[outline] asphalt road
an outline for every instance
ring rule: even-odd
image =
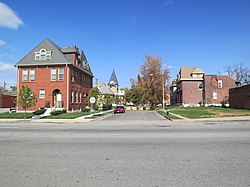
[[[85,123],[72,124],[38,123],[0,123],[0,186],[89,186],[147,186],[151,187],[162,186],[230,186],[245,187],[250,186],[250,121],[232,122],[178,122],[178,123],[165,120],[152,111],[128,111],[124,114],[112,115],[104,120]]]

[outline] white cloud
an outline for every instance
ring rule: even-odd
[[[2,40],[0,40],[0,47],[6,45],[6,42]]]
[[[176,66],[172,66],[170,65],[169,64],[168,69],[172,69],[176,68]]]
[[[167,0],[164,2],[164,6],[165,4],[166,6],[172,4],[173,2],[173,0]]]
[[[15,70],[15,68],[13,64],[2,62],[0,60],[0,70],[5,71],[10,70],[11,71]]]
[[[14,11],[5,4],[0,2],[0,26],[9,28],[17,30],[20,25],[23,25],[23,21],[18,17]]]

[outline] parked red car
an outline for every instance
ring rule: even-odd
[[[116,106],[114,110],[114,114],[117,113],[125,113],[125,109],[124,106]]]

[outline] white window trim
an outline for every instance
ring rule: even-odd
[[[51,72],[50,79],[52,81],[56,81],[56,72],[56,68],[51,68]],[[52,74],[52,73],[54,69],[55,74]],[[55,79],[53,79],[54,77]],[[54,76],[53,77],[53,75],[54,75]]]
[[[215,101],[218,97],[217,96],[217,92],[213,92],[213,96],[212,96]]]
[[[222,80],[218,80],[218,88],[222,88],[223,87]]]
[[[198,84],[198,88],[199,90],[203,90],[203,83],[201,82],[199,83]],[[200,87],[201,84],[201,89]]]
[[[44,49],[42,49],[39,51],[35,52],[35,60],[39,60],[43,61],[47,60],[51,60],[51,55],[52,57],[51,53],[52,55],[52,51],[47,51],[47,50],[43,48]],[[43,56],[44,56],[44,59],[40,58]]]
[[[28,71],[29,70],[25,69],[23,70],[22,71],[22,82],[27,82],[28,80]],[[27,72],[27,74],[24,74],[24,72]],[[25,80],[24,78],[25,76]]]
[[[39,98],[41,99],[45,99],[45,89],[40,89],[39,92]],[[42,91],[44,91],[43,95],[42,93],[41,95]]]
[[[34,82],[35,80],[35,69],[30,69],[29,74],[29,80],[30,82]],[[32,75],[31,73],[33,70],[34,74]],[[30,78],[33,76],[33,79]]]
[[[78,92],[76,92],[75,97],[75,103],[78,103],[78,98],[79,100],[78,96]]]
[[[59,81],[63,81],[64,79],[64,68],[59,68],[58,71],[58,79]],[[61,80],[60,75],[62,75],[62,79]],[[60,70],[62,70],[62,73],[60,73]]]
[[[74,98],[75,98],[74,94],[75,96],[74,91],[72,91],[71,94],[71,103],[74,103]]]

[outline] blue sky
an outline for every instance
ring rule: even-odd
[[[44,39],[48,38],[61,47],[76,45],[84,50],[94,74],[95,78],[107,83],[114,68],[121,87],[130,86],[129,78],[136,78],[140,67],[143,63],[144,57],[149,54],[162,57],[163,63],[170,66],[171,77],[175,78],[181,66],[199,66],[208,74],[215,74],[222,73],[226,65],[244,63],[246,67],[250,68],[250,0],[244,0],[88,0],[68,1],[52,1],[45,0],[41,1],[27,0],[22,1],[12,0],[2,0],[0,4],[0,86],[4,81],[9,85],[16,85],[16,69],[12,67],[38,44]]]

